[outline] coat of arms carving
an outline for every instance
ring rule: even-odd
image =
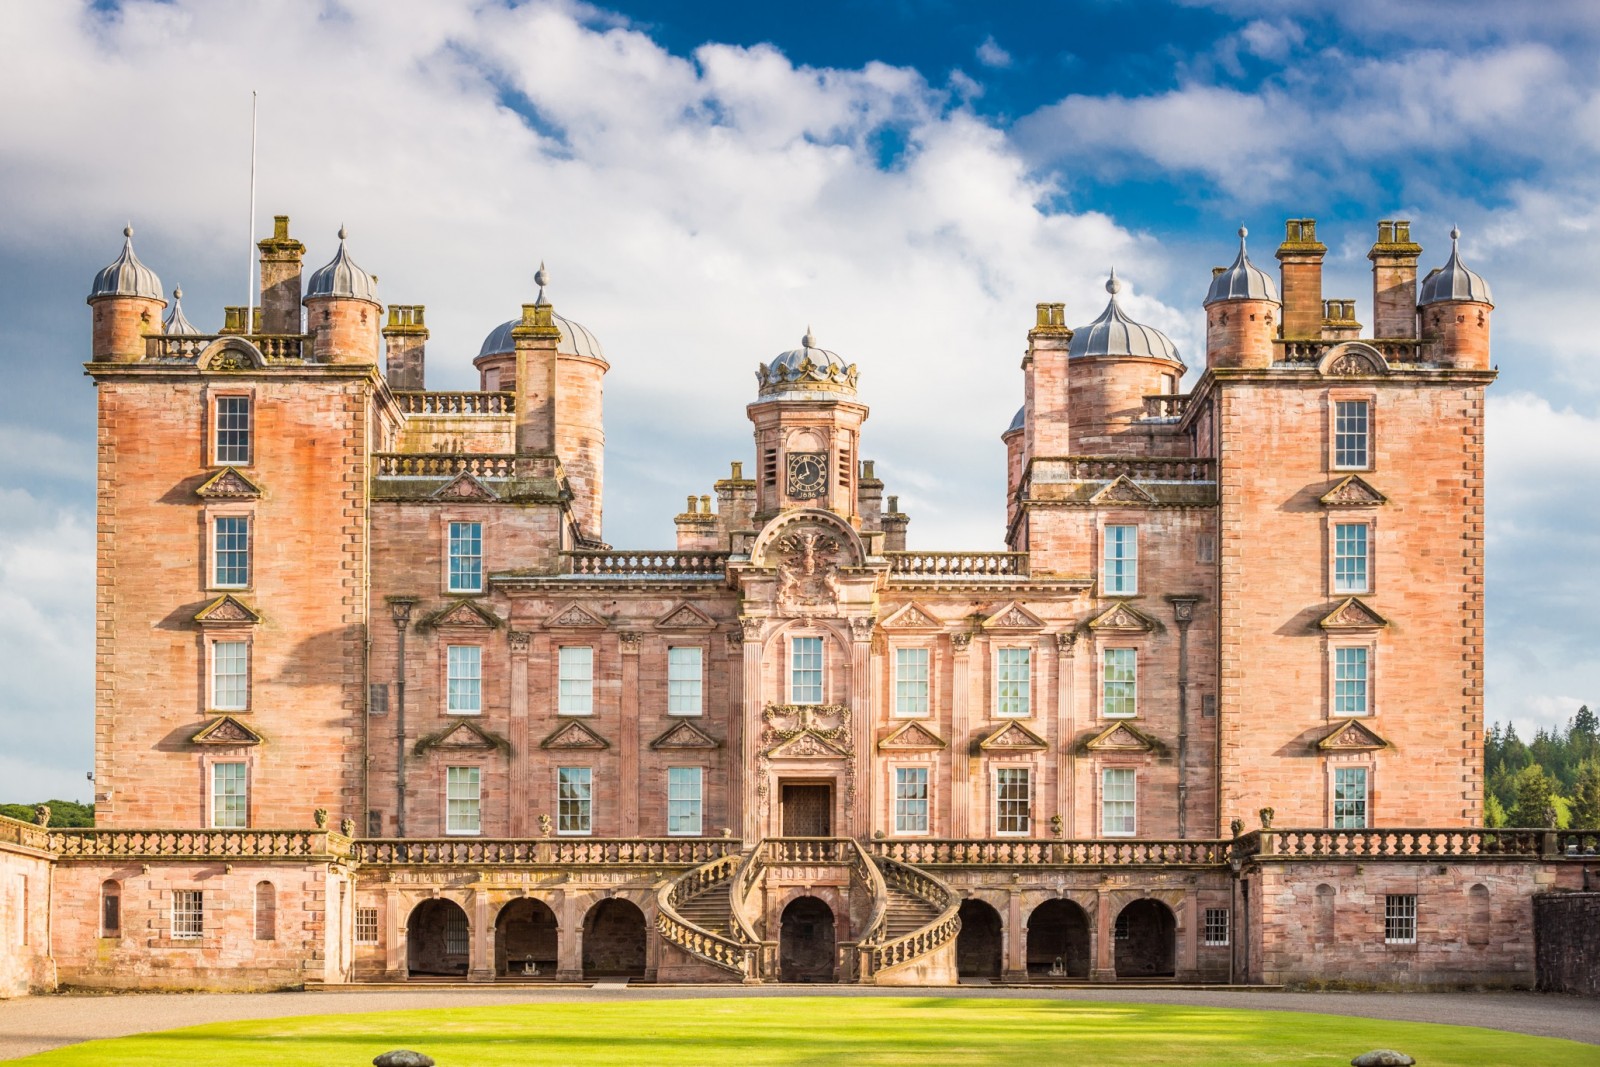
[[[783,537],[775,546],[786,557],[778,565],[778,603],[780,610],[802,612],[806,609],[837,606],[840,594],[838,554],[841,547],[833,537],[818,531],[806,530]]]

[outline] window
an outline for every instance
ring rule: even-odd
[[[1105,529],[1102,592],[1107,595],[1130,595],[1137,592],[1138,565],[1138,527],[1130,525],[1107,525]]]
[[[1369,559],[1368,536],[1369,526],[1364,523],[1339,523],[1334,526],[1334,591],[1338,593],[1369,593],[1368,563]]]
[[[469,951],[469,931],[466,914],[458,907],[448,909],[445,916],[445,950],[447,955],[466,955]]]
[[[1030,713],[1031,650],[1026,648],[999,648],[996,652],[996,715],[1002,717],[1027,717]]]
[[[381,810],[371,808],[367,813],[367,838],[377,838],[383,836],[383,814]]]
[[[925,648],[901,648],[895,650],[894,671],[894,715],[907,717],[926,716],[929,712],[929,650]]]
[[[244,641],[216,641],[211,643],[212,670],[211,683],[211,708],[221,711],[243,711],[248,709],[248,643]]]
[[[251,462],[250,447],[250,398],[241,396],[226,396],[217,398],[215,405],[215,437],[212,461],[214,465],[227,465],[236,466],[247,465]]]
[[[997,835],[1018,835],[1030,833],[1031,828],[1031,795],[1030,772],[1027,768],[997,768],[995,772],[995,826]]]
[[[703,649],[697,647],[668,647],[668,714],[695,716],[702,714]]]
[[[1369,674],[1368,649],[1363,647],[1350,648],[1339,648],[1335,650],[1334,714],[1342,716],[1363,716],[1369,713]]]
[[[1335,401],[1335,416],[1334,465],[1336,469],[1367,469],[1370,465],[1370,431],[1369,402],[1364,400],[1354,401]]]
[[[447,649],[447,712],[453,714],[481,714],[482,707],[481,646],[449,645]]]
[[[1337,829],[1360,829],[1368,826],[1368,769],[1363,767],[1349,768],[1336,768],[1334,772],[1333,827]]]
[[[114,880],[108,880],[103,883],[101,889],[101,937],[120,937],[120,883]]]
[[[823,641],[821,637],[794,637],[791,644],[790,683],[790,701],[796,704],[821,704],[824,698],[823,675]]]
[[[243,588],[249,585],[250,567],[249,518],[244,516],[222,516],[214,519],[213,559],[213,586],[220,588]]]
[[[1137,654],[1136,649],[1120,648],[1108,648],[1103,651],[1103,713],[1106,718],[1136,716],[1136,688]]]
[[[175,890],[173,894],[171,918],[171,936],[175,939],[192,939],[202,937],[204,929],[203,918],[203,892],[199,890]]]
[[[1102,836],[1131,836],[1136,830],[1135,793],[1136,783],[1134,770],[1130,768],[1107,768],[1102,771]]]
[[[212,765],[212,826],[216,828],[245,828],[248,824],[248,805],[246,764],[242,762],[219,762]]]
[[[1207,946],[1225,946],[1229,944],[1229,911],[1224,908],[1208,908],[1204,910],[1203,933],[1203,944]]]
[[[559,649],[558,658],[559,679],[558,712],[564,715],[590,715],[593,711],[593,649],[588,646],[564,646]]]
[[[558,810],[557,831],[563,834],[588,834],[592,832],[592,768],[563,767],[558,769]]]
[[[255,940],[275,941],[276,899],[275,887],[271,882],[261,881],[255,885]]]
[[[926,834],[929,826],[928,768],[916,767],[912,768],[896,768],[894,773],[895,833],[900,834]]]
[[[358,906],[355,910],[355,944],[370,944],[374,945],[378,943],[378,909],[374,907],[368,907]]]
[[[368,714],[374,716],[383,716],[388,713],[389,699],[389,686],[385,683],[370,683],[369,687]]]
[[[676,767],[668,769],[668,835],[681,835],[696,836],[702,833],[702,767]]]
[[[479,592],[483,590],[482,523],[461,521],[448,523],[448,591],[464,593]]]
[[[448,834],[478,834],[481,830],[481,767],[447,767],[446,830]]]
[[[1389,944],[1415,944],[1417,939],[1417,899],[1415,894],[1390,894],[1385,896],[1385,942]]]

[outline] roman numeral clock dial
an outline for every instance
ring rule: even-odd
[[[792,499],[801,500],[823,498],[827,490],[827,452],[791,452],[786,455],[786,493]]]

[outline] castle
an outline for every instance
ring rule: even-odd
[[[1579,886],[1591,836],[1481,829],[1484,391],[1490,383],[1490,289],[1456,251],[1420,281],[1409,222],[1381,221],[1373,248],[1373,329],[1365,341],[1351,300],[1324,299],[1315,221],[1288,220],[1277,281],[1239,250],[1208,282],[1204,368],[1190,392],[1173,342],[1123,311],[1114,275],[1100,316],[1071,329],[1062,303],[1039,304],[1020,365],[1021,406],[1006,431],[1005,552],[909,550],[907,516],[874,472],[855,364],[806,337],[756,367],[752,452],[676,515],[676,545],[649,551],[615,550],[603,540],[605,354],[597,337],[538,294],[483,341],[478,392],[427,391],[425,307],[384,304],[341,233],[334,258],[302,281],[303,248],[281,215],[260,247],[260,309],[228,308],[222,332],[202,335],[127,243],[91,286],[91,376],[99,407],[95,830],[0,826],[0,874],[12,875],[21,948],[0,962],[12,985],[233,988],[431,977],[533,982],[618,974],[665,981],[852,981],[892,984],[1152,979],[1273,983],[1354,976],[1399,982],[1533,984],[1533,892]]]

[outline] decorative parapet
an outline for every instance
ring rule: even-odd
[[[702,928],[682,916],[679,911],[679,905],[729,882],[747,858],[735,852],[696,868],[679,878],[661,886],[657,892],[657,930],[665,940],[686,952],[743,978],[756,978],[761,949],[759,943],[750,940],[742,941]]]
[[[342,835],[326,830],[119,830],[88,828],[65,828],[48,831],[48,848],[60,858],[271,859],[300,858],[321,860],[350,858],[353,843]]]
[[[1560,833],[1536,829],[1491,829],[1469,828],[1429,829],[1402,828],[1382,829],[1273,828],[1255,831],[1235,841],[1233,854],[1241,858],[1307,859],[1336,859],[1345,858],[1410,860],[1452,857],[1494,858],[1550,857],[1561,853]]]
[[[740,852],[740,842],[732,838],[702,838],[678,837],[613,839],[596,838],[550,839],[392,839],[355,841],[353,856],[362,865],[387,866],[422,865],[599,866],[696,866]]]
[[[195,363],[202,352],[219,339],[241,337],[238,333],[204,335],[198,334],[155,335],[146,337],[146,361]],[[255,347],[269,364],[296,364],[305,362],[305,347],[311,335],[290,335],[250,334],[243,338]]]
[[[394,396],[402,411],[408,415],[421,416],[453,416],[506,415],[515,413],[515,394],[510,392],[470,392],[396,391]]]
[[[1149,866],[1223,866],[1228,862],[1231,842],[1218,840],[1110,840],[1062,841],[992,839],[931,839],[910,841],[872,841],[867,847],[874,856],[916,866],[949,867],[1015,866],[1026,867]]]
[[[1275,338],[1272,343],[1279,347],[1276,362],[1281,365],[1316,367],[1332,349],[1348,343],[1348,338],[1296,339]],[[1362,343],[1376,349],[1390,365],[1418,363],[1424,342],[1414,339],[1363,339]]]
[[[437,453],[428,454],[389,453],[377,453],[373,456],[377,474],[381,477],[415,477],[444,478],[466,473],[482,478],[510,478],[517,472],[517,456],[513,454]]]
[[[631,577],[640,576],[723,576],[731,553],[718,551],[636,550],[573,550],[561,553],[568,561],[569,573],[574,575]]]
[[[1124,476],[1136,482],[1180,482],[1207,483],[1216,481],[1215,461],[1209,458],[1189,457],[1157,458],[1125,457],[1067,456],[1038,458],[1033,461],[1030,477],[1034,483],[1110,482]]]
[[[42,851],[48,851],[50,847],[50,832],[43,827],[0,815],[0,844],[9,844]]]
[[[1179,419],[1187,412],[1192,398],[1192,394],[1160,394],[1143,396],[1144,420],[1174,421]]]
[[[1025,577],[1029,575],[1028,554],[1024,552],[912,552],[885,552],[891,578],[974,579],[1009,577]]]

